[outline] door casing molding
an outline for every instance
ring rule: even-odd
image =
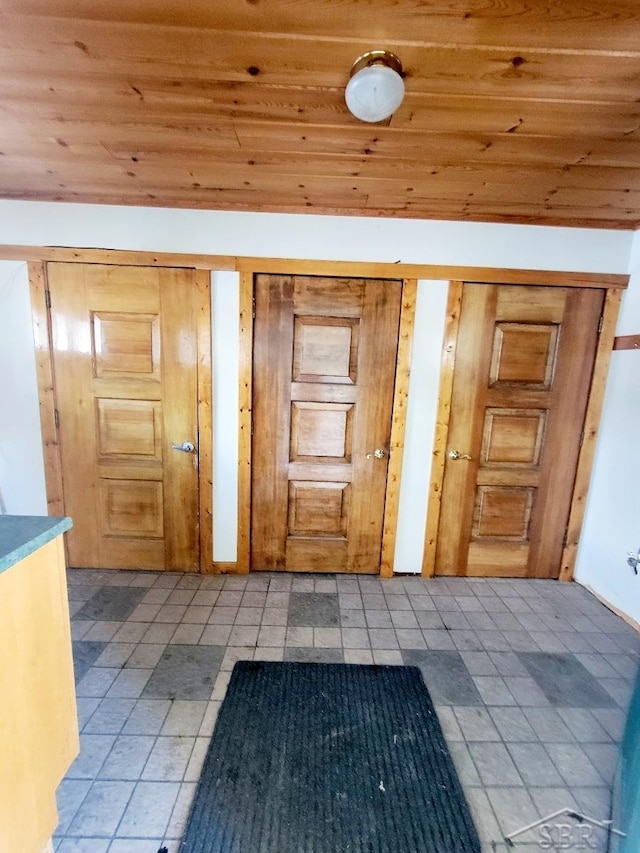
[[[417,286],[416,279],[402,279],[401,307],[392,412],[392,422],[381,550],[380,578],[392,578],[398,522],[399,496],[402,468],[411,355],[414,327]],[[251,566],[251,439],[252,433],[253,357],[254,277],[258,270],[242,272],[240,283],[240,347],[239,390],[240,408],[238,475],[238,573],[249,573]],[[364,275],[365,278],[376,278],[378,275]],[[307,269],[302,274],[309,274]]]
[[[562,581],[573,581],[579,541],[585,514],[586,503],[605,391],[622,294],[620,289],[608,287],[603,283],[601,289],[606,292],[585,416],[584,424],[558,578]],[[435,573],[437,535],[440,519],[441,503],[455,361],[455,354],[460,318],[460,310],[464,281],[450,281],[446,327],[442,353],[437,421],[433,452],[433,466],[430,485],[422,573],[422,577],[432,577]]]
[[[38,390],[48,510],[49,514],[55,516],[64,516],[64,501],[61,460],[56,423],[56,406],[52,354],[52,341],[50,317],[47,302],[48,285],[46,263],[42,261],[29,261],[28,266],[33,329],[36,360]]]
[[[459,280],[478,283],[537,285],[569,287],[628,288],[629,274],[593,273],[574,271],[557,271],[452,265],[448,264],[398,263],[269,258],[223,255],[156,252],[99,248],[81,248],[0,244],[0,259],[23,261],[49,261],[144,266],[186,267],[211,271],[262,272],[272,274],[323,275],[341,277],[382,278],[407,278],[441,280]]]
[[[414,324],[416,279],[450,280],[432,470],[429,494],[422,576],[432,576],[446,441],[462,282],[599,288],[607,290],[602,328],[596,356],[575,485],[559,579],[572,580],[601,411],[622,290],[628,286],[629,275],[436,265],[260,258],[144,252],[122,250],[0,245],[0,259],[28,261],[48,507],[50,514],[64,515],[63,487],[55,417],[55,391],[52,363],[50,322],[46,302],[46,261],[56,261],[144,266],[189,267],[196,270],[196,285],[200,292],[197,329],[198,345],[198,413],[199,445],[204,464],[200,464],[201,572],[248,573],[250,564],[252,383],[253,327],[253,275],[258,272],[403,279],[403,297],[393,410],[393,420],[380,577],[392,577],[396,535],[410,359]],[[236,563],[216,563],[212,561],[212,410],[210,296],[210,273],[215,270],[240,271],[239,455],[238,468],[238,550]]]
[[[56,413],[55,375],[53,370],[51,320],[49,304],[46,261],[28,261],[28,267],[37,374],[48,511],[51,515],[65,515],[64,489]],[[212,485],[212,415],[210,292],[210,275],[206,271],[194,270],[196,294],[196,326],[198,398],[197,402],[199,471],[198,481],[199,495],[199,568],[202,573],[213,572]],[[85,263],[84,259],[77,257],[74,262]]]

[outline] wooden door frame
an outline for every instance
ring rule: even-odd
[[[565,551],[560,576],[564,581],[572,578],[597,434],[591,432],[599,422],[615,327],[622,291],[628,287],[629,275],[425,264],[283,259],[84,248],[11,245],[0,245],[0,260],[28,261],[29,269],[48,505],[50,514],[63,514],[62,485],[55,421],[55,401],[46,297],[46,261],[146,266],[189,267],[201,272],[208,284],[211,271],[234,271],[240,274],[239,452],[238,469],[238,546],[236,563],[212,563],[212,542],[204,546],[210,550],[203,571],[248,573],[250,562],[253,305],[253,277],[256,272],[323,275],[340,277],[395,278],[408,282],[423,279],[450,282],[431,478],[429,488],[423,571],[425,578],[433,575],[444,461],[443,450],[446,443],[462,283],[466,281],[495,284],[601,288],[607,291],[603,327],[596,356],[592,388],[588,404],[585,437],[579,460]],[[380,576],[391,577],[395,524],[385,523],[384,561]],[[406,399],[394,400],[394,425],[398,425],[392,439],[399,443],[404,433]],[[203,386],[199,403],[208,410],[208,452],[212,455],[211,394]],[[406,314],[405,368],[397,367],[408,375],[413,323]],[[397,502],[401,471],[401,453],[396,453],[395,492],[387,495],[390,507]],[[212,514],[212,498],[200,509],[203,518]],[[201,502],[211,491],[209,482],[201,483]],[[199,336],[199,348],[204,342],[204,332]],[[199,424],[206,427],[207,412]]]
[[[601,289],[606,293],[598,338],[575,478],[558,579],[562,581],[573,581],[579,540],[583,524],[587,497],[612,350],[614,345],[615,329],[620,307],[622,292],[619,288],[610,288],[603,282]],[[433,577],[435,573],[437,537],[439,528],[455,363],[455,358],[464,280],[452,280],[449,284],[446,324],[443,344],[438,405],[432,460],[432,470],[429,490],[422,572],[422,577]]]
[[[572,287],[589,287],[612,289],[628,287],[629,275],[562,271],[534,270],[519,268],[480,267],[445,264],[367,262],[296,259],[280,259],[226,255],[155,252],[127,250],[0,244],[0,260],[49,261],[142,266],[185,267],[210,271],[233,271],[245,273],[267,272],[271,274],[321,275],[341,277],[449,280],[472,281],[478,283]]]
[[[397,273],[391,278],[401,282],[402,288],[391,421],[391,429],[381,549],[380,577],[392,578],[397,528],[400,486],[402,471],[408,392],[417,289],[417,279],[398,278]],[[240,281],[239,433],[238,484],[238,537],[237,572],[246,575],[251,569],[252,479],[251,475],[253,375],[253,336],[255,277],[257,273],[278,274],[261,268],[242,272]],[[381,278],[378,274],[356,276],[364,278]],[[307,270],[292,274],[309,275],[313,273]],[[347,275],[341,276],[336,273],[336,277],[355,277]]]
[[[56,402],[51,321],[46,260],[31,260],[28,265],[37,377],[48,511],[50,515],[61,516],[65,515],[61,457],[56,422]],[[207,270],[193,269],[196,298],[197,390],[197,434],[199,461],[199,568],[202,573],[213,572],[213,531],[212,527],[213,505],[212,481],[213,475],[212,394],[210,276]],[[73,262],[85,264],[86,260],[79,251]],[[178,268],[186,268],[182,263]]]

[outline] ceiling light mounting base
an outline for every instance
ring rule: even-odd
[[[372,65],[380,64],[390,68],[397,73],[400,77],[404,77],[401,60],[393,53],[386,50],[371,50],[363,54],[356,59],[351,67],[350,78],[353,78],[359,71]]]

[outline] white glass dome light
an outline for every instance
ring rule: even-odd
[[[345,91],[345,101],[350,112],[361,121],[375,123],[390,117],[398,108],[402,102],[405,90],[402,75],[402,64],[395,54],[382,50],[368,51],[357,59],[351,69],[351,77]]]

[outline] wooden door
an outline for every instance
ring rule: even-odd
[[[52,263],[47,266],[51,305],[53,355],[65,512],[73,518],[73,528],[68,534],[68,559],[71,566],[184,570],[196,570],[199,565],[198,500],[196,292],[193,270]],[[192,453],[171,448],[189,441],[195,446]]]
[[[459,327],[441,513],[436,554],[437,575],[501,576],[557,578],[571,501],[604,296],[601,290],[464,284]]]
[[[256,315],[255,319],[252,478],[252,569],[272,570],[379,573],[401,293],[401,281],[258,275],[255,283]]]

